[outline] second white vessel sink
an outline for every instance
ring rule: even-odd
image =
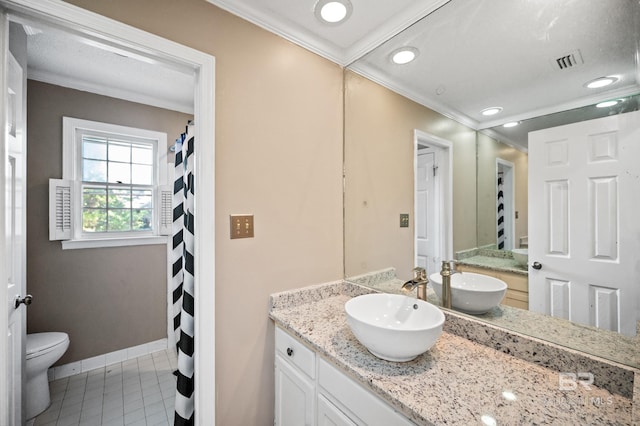
[[[367,294],[350,299],[345,305],[348,324],[356,338],[374,355],[382,359],[399,362],[409,361],[430,349],[441,335],[445,317],[442,311],[432,304],[416,298],[397,294]]]
[[[474,314],[480,314],[485,313],[500,304],[506,293],[507,285],[504,281],[496,278],[481,274],[466,272],[453,274],[451,277],[451,302],[454,309],[467,313]],[[442,276],[438,273],[434,273],[429,276],[430,283],[440,299],[442,298]]]

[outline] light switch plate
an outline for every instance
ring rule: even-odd
[[[403,228],[409,227],[409,214],[400,214],[400,227]]]
[[[230,215],[230,235],[231,239],[246,238],[254,238],[254,221],[253,215]]]

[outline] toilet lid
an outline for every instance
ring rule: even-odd
[[[58,332],[46,332],[44,333],[35,333],[27,335],[26,348],[27,359],[37,356],[39,353],[44,352],[53,347],[68,341],[68,336],[66,333]]]

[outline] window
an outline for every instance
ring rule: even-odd
[[[164,133],[103,123],[63,117],[63,180],[52,179],[50,187],[50,239],[63,240],[63,248],[76,248],[162,243],[167,240],[157,236],[169,234],[171,225],[171,190],[167,185],[167,166],[166,161],[167,137]]]

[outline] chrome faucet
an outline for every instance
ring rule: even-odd
[[[452,265],[453,261],[442,261],[442,268],[440,274],[442,277],[442,307],[450,309],[452,308],[451,287],[451,275],[459,272]]]
[[[427,285],[428,281],[426,269],[421,267],[417,267],[413,269],[414,275],[413,279],[408,281],[403,284],[402,289],[408,291],[412,291],[417,288],[417,298],[427,301]]]

